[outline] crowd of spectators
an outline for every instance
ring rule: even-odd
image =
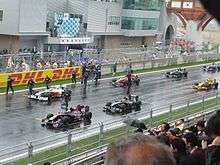
[[[15,60],[11,60],[13,59],[9,58],[7,63],[6,70],[4,70],[2,71],[9,72],[21,72],[26,71],[39,70],[52,69],[68,67],[74,66],[76,65],[73,61],[67,60],[66,61],[62,60],[47,60],[39,58],[39,59],[31,61],[28,61],[23,58],[24,59]]]
[[[136,134],[119,140],[111,144],[108,148],[105,159],[105,165],[220,165],[220,111],[219,111],[211,117],[207,122],[203,121],[198,121],[196,125],[189,128],[185,128],[184,119],[177,122],[173,128],[167,123],[163,123],[158,130],[148,130],[147,133],[148,135],[141,133],[144,131],[139,127]]]
[[[102,64],[107,63],[106,60],[102,60],[94,58],[90,58],[86,56],[84,57],[80,57],[80,55],[72,56],[66,55],[62,53],[58,54],[58,56],[55,52],[55,54],[47,54],[42,57],[38,54],[34,54],[14,55],[0,56],[0,68],[1,72],[19,72],[26,71],[39,70],[52,69],[69,67],[82,65],[84,63],[91,63]]]

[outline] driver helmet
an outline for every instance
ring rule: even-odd
[[[89,106],[85,106],[85,112],[89,112]]]
[[[122,98],[125,100],[128,100],[128,98],[126,97]]]

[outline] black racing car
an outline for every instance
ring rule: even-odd
[[[79,111],[81,112],[74,112],[70,111],[65,113],[59,113],[55,115],[53,114],[47,114],[47,116],[43,119],[42,120],[41,124],[42,126],[48,128],[46,129],[63,130],[63,131],[74,128],[79,127],[82,122],[85,125],[90,125],[91,123],[92,114],[90,111],[86,110],[85,112]]]
[[[173,71],[166,72],[165,76],[168,78],[172,78],[177,79],[187,78],[188,77],[188,73],[185,68],[179,68]]]
[[[206,66],[206,65],[202,67],[203,71],[212,73],[219,72],[220,72],[220,65],[218,65],[212,64],[214,65]]]
[[[141,109],[141,104],[142,104],[140,100],[139,102],[139,97],[135,95],[131,95],[133,96],[129,96],[129,98],[126,97],[119,101],[111,102],[106,103],[105,107],[103,107],[103,111],[107,113],[105,114],[120,114],[124,115],[130,113],[132,113],[134,111],[140,111]]]

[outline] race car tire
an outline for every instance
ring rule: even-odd
[[[41,123],[41,126],[44,127],[45,127],[45,123]]]
[[[112,111],[108,109],[108,110],[105,111],[107,115],[108,114],[112,114]]]
[[[91,120],[85,120],[84,122],[84,126],[92,125],[91,124]]]
[[[45,127],[48,129],[53,129],[54,128],[52,124],[45,123]]]

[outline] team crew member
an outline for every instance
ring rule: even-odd
[[[215,78],[214,80],[214,89],[217,90],[218,90],[218,86],[219,84],[216,80]]]
[[[88,72],[85,72],[83,76],[83,79],[84,89],[86,89],[89,76]]]
[[[85,63],[83,63],[81,69],[81,76],[82,74],[81,80],[81,84],[83,84],[84,79],[84,75],[86,71],[86,67],[87,67]]]
[[[113,76],[115,76],[117,71],[117,63],[115,62],[112,67],[113,69]]]
[[[127,84],[128,82],[127,86],[128,84],[127,91],[128,96],[130,93],[132,82],[131,77],[131,73],[129,72],[127,76],[128,81]]]
[[[101,79],[101,64],[97,64],[99,65],[96,67],[98,74],[98,79]]]
[[[29,94],[32,95],[33,93],[33,89],[35,82],[34,83],[33,79],[30,79],[28,82],[28,86]]]
[[[95,78],[94,76],[95,82],[96,87],[98,85],[99,73],[96,69],[95,72]]]
[[[74,69],[72,73],[72,79],[71,77],[72,83],[75,83],[75,85],[77,80],[76,75],[76,71]]]
[[[7,80],[7,86],[6,93],[7,95],[9,91],[9,87],[11,90],[13,95],[14,93],[13,84],[14,80],[9,76]]]
[[[85,108],[84,121],[84,125],[90,125],[91,123],[92,114],[89,109],[89,106],[86,106]]]
[[[46,76],[46,77],[44,81],[45,84],[47,89],[49,89],[49,85],[51,82],[52,80],[48,77],[50,76]]]
[[[66,111],[68,110],[69,102],[71,99],[71,94],[67,91],[65,91],[64,94],[64,100]]]

